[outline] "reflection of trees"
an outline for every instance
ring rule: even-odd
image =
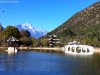
[[[55,64],[57,65],[55,69],[60,73],[66,75],[92,75],[91,71],[92,67],[92,56],[90,55],[85,55],[87,56],[83,55],[69,55],[67,54],[66,56],[62,56],[55,59],[56,60],[57,60]]]
[[[92,67],[94,75],[100,75],[100,55],[98,54],[94,54],[93,56],[92,63],[93,69]]]

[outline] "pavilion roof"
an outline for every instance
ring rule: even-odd
[[[14,37],[13,36],[7,40],[7,42],[11,42],[20,41],[18,40]]]

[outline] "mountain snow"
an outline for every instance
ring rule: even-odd
[[[23,24],[16,25],[16,26],[20,32],[21,29],[22,30],[28,30],[30,32],[31,36],[31,37],[38,38],[43,36],[47,34],[47,31],[41,28],[36,28],[31,25],[32,24],[27,23]]]

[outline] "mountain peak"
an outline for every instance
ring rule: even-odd
[[[31,24],[27,23],[23,23],[25,24],[22,24],[22,26],[25,30],[25,28],[28,29],[34,29],[34,28]]]
[[[28,23],[23,23],[25,24],[20,24],[15,26],[20,30],[28,30],[30,32],[31,36],[31,37],[38,38],[43,36],[47,34],[47,31],[41,28],[36,28],[30,24]]]

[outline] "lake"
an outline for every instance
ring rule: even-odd
[[[17,54],[13,55],[8,55],[8,54],[4,52],[0,53],[0,75],[100,75],[100,55],[98,54],[90,55],[84,56],[86,55],[72,55],[66,54],[50,53],[41,52],[25,51],[19,51]]]

